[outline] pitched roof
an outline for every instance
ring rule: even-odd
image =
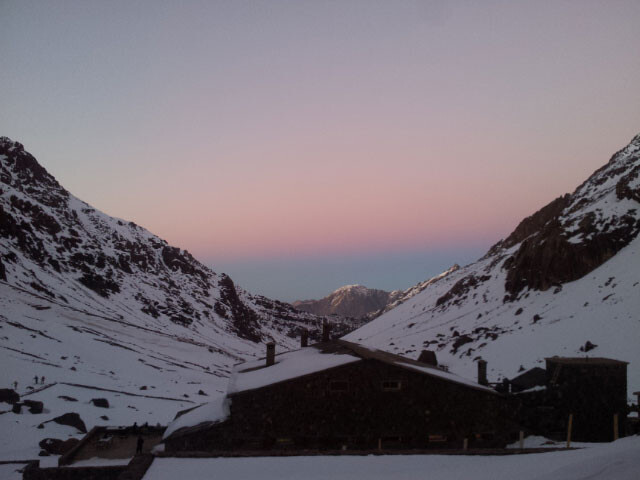
[[[496,394],[495,390],[441,369],[437,367],[398,355],[343,340],[336,340],[326,343],[320,343],[298,350],[285,352],[275,356],[275,365],[267,366],[265,359],[257,360],[236,365],[230,380],[227,393],[230,395],[271,385],[321,371],[364,360],[373,359],[387,364],[469,387],[474,389]]]

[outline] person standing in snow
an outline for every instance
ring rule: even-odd
[[[137,442],[136,453],[137,454],[141,454],[144,442],[142,436],[138,436]]]
[[[43,375],[41,378],[41,384],[44,384],[45,382],[45,378]]]
[[[35,384],[38,384],[38,376],[37,375],[35,376],[34,377]]]
[[[18,382],[16,381],[13,382],[14,388],[14,390],[17,390],[18,386]]]

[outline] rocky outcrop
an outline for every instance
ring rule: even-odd
[[[45,438],[39,442],[39,447],[45,451],[49,454],[56,455],[64,455],[76,446],[81,441],[74,438],[70,438],[66,440],[56,439],[58,438]]]
[[[86,425],[79,415],[78,413],[72,412],[70,413],[66,413],[51,420],[52,421],[61,425],[70,426],[76,428],[79,432],[83,433],[87,433]]]
[[[14,404],[20,401],[20,397],[19,394],[12,389],[0,389],[0,402],[2,402],[10,404]]]
[[[105,408],[109,408],[109,403],[107,399],[103,398],[95,398],[91,400],[91,403],[96,407]]]
[[[507,273],[505,288],[509,295],[508,299],[514,299],[523,289],[545,290],[561,284],[579,279],[604,263],[634,239],[640,231],[640,219],[638,213],[640,206],[640,134],[624,149],[614,155],[606,165],[599,169],[572,194],[558,198],[527,219],[523,220],[509,237],[492,248],[487,255],[494,255],[518,245],[517,250],[502,264]]]

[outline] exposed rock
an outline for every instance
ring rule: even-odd
[[[20,398],[19,394],[12,389],[0,389],[0,402],[2,402],[12,404],[19,402]]]
[[[96,398],[91,400],[94,406],[102,408],[109,408],[109,403],[107,399],[103,398]]]
[[[75,428],[82,433],[87,433],[86,425],[77,413],[73,412],[69,413],[66,413],[51,420],[52,421],[59,424],[64,425],[70,426]]]
[[[451,302],[457,304],[466,297],[471,290],[478,288],[479,285],[489,280],[492,276],[488,275],[476,276],[474,275],[470,275],[460,280],[445,294],[436,300],[436,307]]]
[[[60,395],[62,396],[58,396],[58,398],[62,399],[69,402],[76,402],[78,401],[76,398],[64,395]]]
[[[45,438],[39,442],[39,447],[43,450],[49,454],[56,455],[63,455],[65,454],[77,445],[80,441],[74,438],[70,438],[66,440],[62,440],[54,438]]]
[[[594,344],[590,341],[587,341],[584,346],[581,346],[579,350],[582,352],[588,352],[596,348],[599,345]]]
[[[114,281],[112,279],[106,278],[99,274],[94,272],[87,272],[78,280],[88,288],[94,291],[103,297],[108,298],[110,294],[120,292],[120,286]]]
[[[28,400],[24,400],[23,402],[25,406],[29,408],[29,412],[32,414],[39,414],[43,412],[44,405],[42,401]]]

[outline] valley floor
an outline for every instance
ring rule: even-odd
[[[144,476],[144,480],[172,480],[176,478],[187,478],[191,480],[203,480],[211,478],[223,478],[227,480],[291,480],[295,479],[314,480],[380,480],[384,479],[403,480],[428,478],[436,480],[456,480],[466,478],[478,480],[514,479],[523,480],[636,480],[640,471],[640,435],[607,444],[595,444],[584,449],[536,454],[500,456],[393,455],[387,456],[339,456],[184,459],[172,458],[157,458]]]

